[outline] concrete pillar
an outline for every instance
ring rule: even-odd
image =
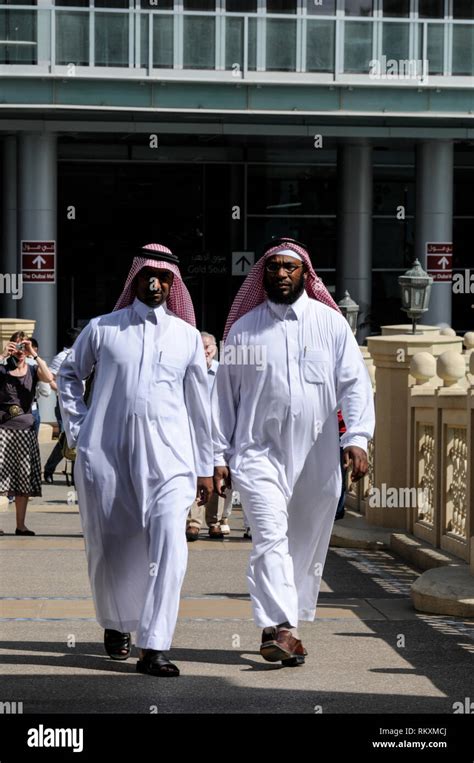
[[[365,323],[371,310],[372,268],[372,147],[362,142],[361,144],[345,144],[340,147],[338,153],[338,184],[339,188],[337,225],[338,229],[338,247],[336,280],[337,302],[343,297],[346,289],[360,307],[358,324]],[[360,345],[370,332],[370,325],[359,329],[356,336]]]
[[[56,241],[57,231],[57,144],[55,135],[44,133],[23,133],[19,139],[18,166],[18,191],[19,220],[18,243],[23,240],[38,241]],[[57,351],[57,283],[23,283],[23,298],[19,303],[19,317],[36,320],[35,334],[39,344],[41,357],[49,363]],[[42,398],[41,403],[41,415],[44,422],[55,421],[54,410],[55,397],[53,393],[49,398]]]
[[[0,269],[3,276],[2,287],[0,295],[0,318],[16,318],[19,300],[22,295],[21,286],[19,282],[20,272],[18,265],[17,232],[17,154],[16,137],[8,136],[3,140],[2,151],[2,204],[1,265]]]
[[[415,254],[426,270],[426,243],[451,243],[453,239],[453,141],[425,141],[417,146],[416,167],[416,244]],[[429,311],[422,318],[423,323],[433,324],[446,323],[451,326],[452,282],[433,282]]]
[[[382,493],[392,488],[417,487],[409,484],[409,470],[407,461],[409,449],[407,445],[408,441],[409,382],[414,380],[410,373],[411,358],[418,352],[426,351],[436,358],[449,349],[462,354],[462,338],[431,333],[419,335],[404,334],[400,335],[369,337],[367,343],[375,368],[376,394],[375,398],[376,418],[375,445],[375,487]],[[366,511],[367,523],[389,527],[410,529],[410,509],[404,509],[381,506],[367,506]]]

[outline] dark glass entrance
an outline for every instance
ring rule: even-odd
[[[122,289],[133,257],[141,245],[151,242],[160,242],[168,246],[180,257],[182,274],[193,299],[198,327],[219,335],[226,319],[233,289],[229,267],[230,251],[241,248],[238,231],[232,231],[231,198],[231,169],[229,165],[158,164],[74,163],[60,163],[59,178],[58,232],[59,252],[59,304],[60,326],[86,321],[93,316],[111,311]]]

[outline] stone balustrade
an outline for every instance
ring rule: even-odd
[[[369,524],[403,530],[438,548],[474,565],[474,332],[469,332],[461,339],[450,329],[414,335],[386,333],[382,336],[368,338],[368,347],[361,350],[373,381],[376,411],[376,433],[368,448],[369,472],[364,479],[349,488],[346,504],[364,514]]]

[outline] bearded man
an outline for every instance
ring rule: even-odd
[[[225,329],[226,342],[212,395],[215,464],[214,483],[221,496],[229,486],[238,491],[251,528],[253,543],[247,574],[255,621],[263,631],[260,652],[265,660],[290,666],[304,663],[306,652],[298,633],[298,621],[314,621],[320,584],[341,487],[340,451],[337,412],[340,407],[347,427],[341,441],[346,465],[352,461],[352,480],[358,480],[367,472],[367,442],[374,430],[374,406],[370,378],[351,329],[313,269],[307,250],[293,238],[274,241],[250,272],[234,300]]]
[[[82,332],[59,370],[58,383],[61,410],[69,446],[77,448],[75,479],[86,546],[89,573],[98,622],[105,629],[104,646],[111,659],[126,660],[131,654],[131,631],[136,631],[136,644],[141,651],[137,671],[163,677],[179,675],[179,669],[167,658],[177,620],[180,591],[187,564],[187,547],[184,530],[187,513],[196,495],[205,504],[212,494],[212,456],[210,410],[206,363],[200,333],[196,330],[192,301],[179,273],[177,256],[161,244],[149,244],[135,257],[122,294],[112,313],[94,318]],[[95,368],[91,403],[88,409],[83,400],[83,382]]]

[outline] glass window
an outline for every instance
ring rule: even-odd
[[[398,268],[403,269],[410,266],[410,253],[413,249],[414,239],[414,222],[413,218],[402,220],[382,218],[375,218],[373,221],[373,268]]]
[[[383,54],[389,59],[394,59],[398,62],[408,59],[409,51],[409,23],[383,23]],[[407,78],[405,75],[403,78]]]
[[[335,15],[336,9],[336,0],[305,0],[306,7],[306,11],[308,15]]]
[[[95,66],[128,66],[129,60],[129,18],[128,14],[110,14],[99,12],[95,14]]]
[[[58,65],[67,65],[71,63],[81,66],[86,66],[89,62],[89,12],[67,11],[58,11],[56,14],[56,61]]]
[[[153,24],[152,40],[153,48],[152,62],[153,68],[173,68],[173,53],[174,49],[173,40],[173,33],[174,17],[155,15],[151,17],[147,14],[141,15],[141,66],[148,67],[148,35],[149,23]]]
[[[266,70],[271,71],[295,71],[296,67],[296,21],[281,19],[270,19],[266,21],[267,38],[266,47]]]
[[[243,13],[246,12],[257,12],[257,0],[226,0],[226,10],[229,12]]]
[[[444,18],[444,0],[419,0],[419,17],[424,18]]]
[[[466,19],[474,19],[474,5],[473,0],[455,0],[454,4],[453,13],[453,18]]]
[[[94,0],[95,7],[108,8],[129,8],[129,0]]]
[[[330,72],[334,70],[334,32],[335,24],[331,21],[312,21],[308,20],[307,27],[307,58],[306,63],[307,71],[315,71]]]
[[[345,0],[345,14],[353,16],[372,16],[373,12],[373,0]]]
[[[248,66],[249,70],[254,71],[256,70],[257,52],[257,26],[258,20],[254,17],[250,17],[248,24]]]
[[[429,73],[434,75],[443,74],[444,68],[444,24],[428,24],[428,41],[427,52]]]
[[[407,319],[406,313],[402,312],[400,308],[401,302],[398,278],[412,264],[413,260],[409,260],[404,268],[397,272],[372,272],[372,298],[371,313],[369,318],[370,322],[370,329],[372,333],[380,333],[380,326],[383,325],[406,323]]]
[[[284,14],[296,13],[296,0],[267,0],[267,13],[286,13]]]
[[[390,17],[408,17],[410,12],[410,0],[383,0],[383,15]]]
[[[56,6],[83,7],[89,7],[89,0],[55,0]]]
[[[216,11],[216,0],[184,0],[183,4],[184,10],[195,11]]]
[[[173,4],[174,0],[140,0],[141,7],[142,9],[159,10],[173,10]]]
[[[453,27],[453,50],[452,73],[455,75],[474,75],[474,25],[463,25],[455,24]]]
[[[244,26],[244,19],[236,17],[226,17],[225,23],[226,35],[226,69],[231,69],[238,72],[242,71],[243,65]]]
[[[183,62],[184,68],[191,69],[215,69],[215,17],[211,16],[184,16],[184,49]]]
[[[454,218],[453,223],[453,264],[455,268],[469,268],[472,274],[472,245],[474,230],[474,219],[458,219]],[[473,296],[471,292],[470,298],[471,305],[473,301]]]
[[[248,213],[288,217],[291,214],[299,215],[336,214],[336,170],[334,166],[322,167],[250,165],[248,169]]]
[[[27,64],[32,65],[37,63],[37,44],[36,46],[37,32],[36,13],[25,10],[4,9],[6,10],[0,10],[0,40],[9,41],[9,44],[0,44],[0,63],[5,64]],[[15,41],[23,43],[20,45],[14,45]]]
[[[372,59],[372,23],[368,23],[353,21],[345,22],[344,66],[344,71],[349,72],[359,72],[368,73],[370,70],[370,62]]]
[[[414,170],[406,171],[406,180],[400,177],[400,169],[395,170],[396,174],[394,176],[394,170],[376,167],[375,172],[377,176],[374,186],[373,199],[373,208],[374,214],[383,215],[391,215],[394,219],[399,206],[404,206],[406,215],[414,215],[415,211],[415,183],[413,178]],[[402,223],[402,220],[395,221]]]
[[[472,201],[474,192],[474,166],[457,166],[466,162],[466,158],[462,152],[456,152],[454,162],[455,166],[454,173],[454,195],[453,210],[454,216],[471,216],[474,224],[474,210]]]

